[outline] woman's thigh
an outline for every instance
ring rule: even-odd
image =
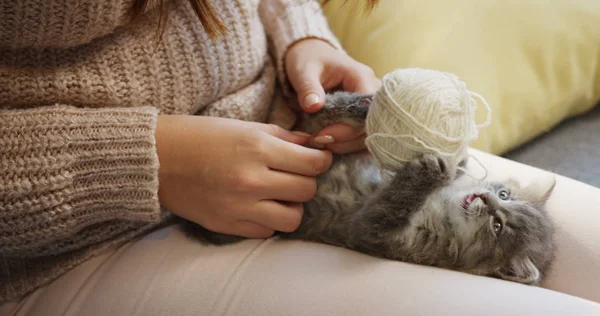
[[[266,241],[249,240],[237,245],[225,247],[208,247],[188,239],[174,226],[159,230],[121,248],[88,261],[47,286],[40,289],[21,301],[0,306],[0,315],[9,314],[9,310],[17,310],[16,315],[268,315],[380,315],[393,314],[494,315],[553,314],[600,315],[600,297],[600,190],[569,179],[558,177],[557,186],[547,206],[557,225],[558,254],[554,269],[542,286],[546,289],[432,268],[378,259],[340,248],[312,243],[271,239]],[[544,174],[539,170],[479,152],[472,151],[488,170],[491,178],[513,177],[526,182],[534,181]]]
[[[176,225],[152,233],[119,249],[88,261],[49,285],[35,292],[13,307],[17,309],[16,315],[142,315],[146,316],[161,315],[439,315],[564,315],[568,313],[579,315],[600,315],[600,304],[550,290],[444,270],[378,259],[340,248],[312,243],[271,239],[265,241],[249,240],[233,246],[219,247],[204,246],[186,238]]]

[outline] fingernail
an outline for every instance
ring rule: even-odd
[[[328,135],[324,135],[322,136],[318,136],[314,138],[314,142],[320,144],[330,144],[335,142],[335,140],[332,136]]]
[[[314,94],[310,94],[306,96],[304,100],[305,108],[308,109],[309,109],[319,103],[320,100],[318,95]]]
[[[310,137],[311,135],[307,133],[299,131],[293,131],[292,134],[294,134],[298,136],[305,137]]]

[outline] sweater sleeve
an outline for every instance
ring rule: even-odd
[[[158,200],[158,159],[155,147],[154,133],[158,111],[151,107],[130,108],[85,109],[62,105],[55,105],[36,108],[20,109],[0,109],[0,256],[26,257],[39,255],[54,245],[71,239],[67,248],[77,248],[77,242],[86,243],[100,242],[102,238],[110,238],[110,231],[98,231],[98,227],[105,223],[120,221],[142,225],[160,221],[162,215]],[[96,227],[98,234],[91,240],[69,238],[80,233],[85,227]]]
[[[259,11],[260,17],[265,27],[266,32],[272,44],[273,53],[278,71],[278,76],[281,82],[286,95],[290,94],[291,89],[286,78],[285,69],[285,56],[289,47],[299,40],[310,38],[314,38],[324,40],[336,49],[344,50],[336,37],[330,29],[319,2],[315,0],[260,0]]]

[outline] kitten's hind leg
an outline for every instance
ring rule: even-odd
[[[325,103],[322,109],[315,113],[304,113],[298,126],[299,130],[312,134],[316,133],[327,126],[340,123],[349,125],[353,127],[360,127],[364,126],[368,111],[374,95],[368,95],[341,91],[326,95]]]

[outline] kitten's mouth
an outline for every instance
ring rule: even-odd
[[[472,194],[466,195],[463,200],[462,205],[463,209],[468,210],[472,202],[477,201],[475,200],[480,199],[485,205],[486,201],[486,197],[482,194],[478,194],[474,193]]]

